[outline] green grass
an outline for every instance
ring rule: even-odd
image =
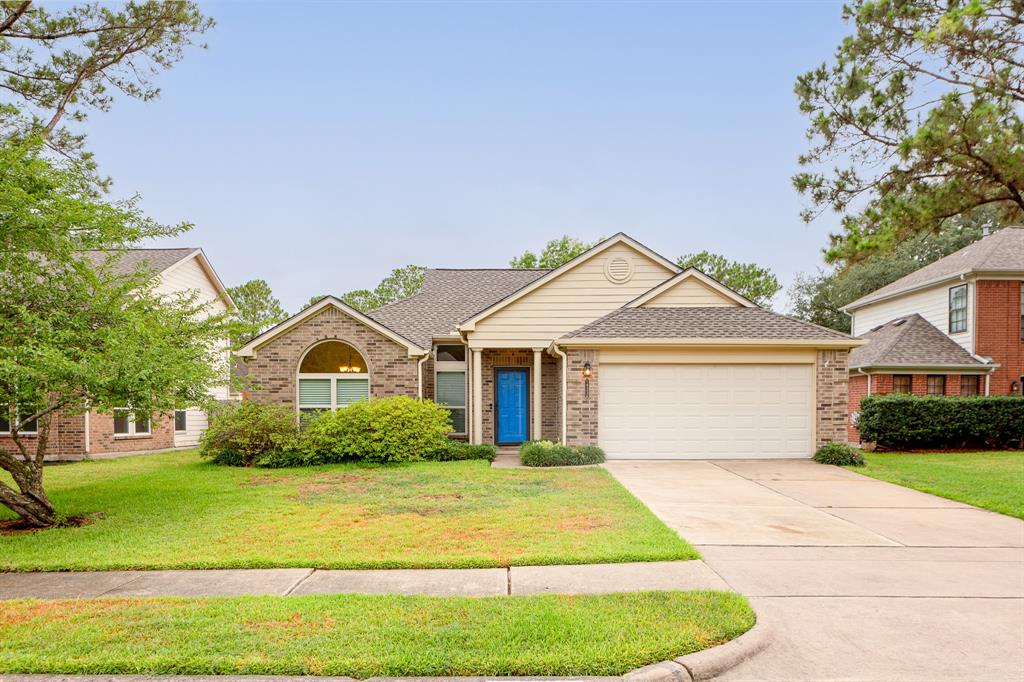
[[[0,570],[79,570],[278,567],[369,568],[476,567],[694,559],[699,555],[601,468],[545,470],[493,469],[481,461],[419,463],[387,466],[341,465],[289,470],[259,470],[223,467],[202,462],[192,451],[47,467],[45,485],[60,512],[70,515],[104,514],[90,525],[0,537]],[[10,514],[0,507],[0,518]]]
[[[1010,452],[925,453],[869,453],[865,455],[866,466],[852,470],[882,480],[1019,518],[1024,519],[1024,451]]]
[[[346,675],[361,678],[373,676],[528,675],[618,675],[637,667],[720,644],[747,631],[756,620],[744,597],[730,592],[648,592],[582,596],[557,595],[477,598],[349,595],[183,599],[105,599],[58,601],[19,600],[0,603],[0,673],[22,673]]]

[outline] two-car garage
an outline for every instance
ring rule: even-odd
[[[814,426],[814,367],[813,363],[791,364],[752,364],[602,363],[599,375],[598,408],[599,443],[611,459],[659,459],[772,458],[808,457],[813,450]]]

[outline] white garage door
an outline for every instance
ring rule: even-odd
[[[811,454],[813,421],[812,388],[813,373],[811,365],[670,365],[602,364],[599,369],[599,442],[610,458],[632,458],[683,459],[807,457]]]

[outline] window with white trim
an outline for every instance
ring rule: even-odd
[[[114,426],[113,431],[115,436],[127,437],[136,436],[147,436],[151,434],[151,425],[149,415],[138,414],[132,411],[131,408],[114,408]]]
[[[187,431],[187,410],[177,409],[174,412],[174,426],[175,432],[181,433]]]
[[[0,404],[0,433],[8,435],[11,431],[11,426],[9,418],[9,413],[8,404]],[[18,424],[18,430],[19,434],[34,435],[38,432],[38,424],[36,419],[27,422]],[[24,411],[16,408],[15,413],[16,421],[19,413]],[[36,410],[23,410],[32,415]]]
[[[949,333],[961,333],[967,331],[968,306],[968,284],[963,284],[949,289]]]
[[[303,421],[325,411],[332,411],[362,400],[369,400],[369,376],[366,362],[359,352],[344,342],[331,340],[320,343],[308,352],[300,365],[298,377],[298,410]]]
[[[462,435],[466,434],[467,392],[467,374],[466,349],[464,345],[449,344],[447,345],[438,345],[435,350],[435,380],[434,385],[435,401],[446,408],[450,415],[455,434]]]

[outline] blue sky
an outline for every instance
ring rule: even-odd
[[[802,201],[789,182],[807,142],[792,88],[795,76],[829,58],[847,29],[834,2],[520,3],[208,3],[202,8],[218,22],[204,51],[196,50],[159,80],[163,95],[155,102],[118,101],[110,113],[94,113],[84,128],[104,172],[115,179],[115,195],[141,194],[144,208],[159,221],[193,221],[196,229],[169,245],[201,245],[228,286],[264,277],[292,313],[312,295],[372,286],[395,266],[502,267],[514,255],[564,233],[588,239],[623,231],[669,257],[704,249],[771,267],[788,286],[795,272],[813,270],[836,218],[829,215],[807,227],[798,219]]]

